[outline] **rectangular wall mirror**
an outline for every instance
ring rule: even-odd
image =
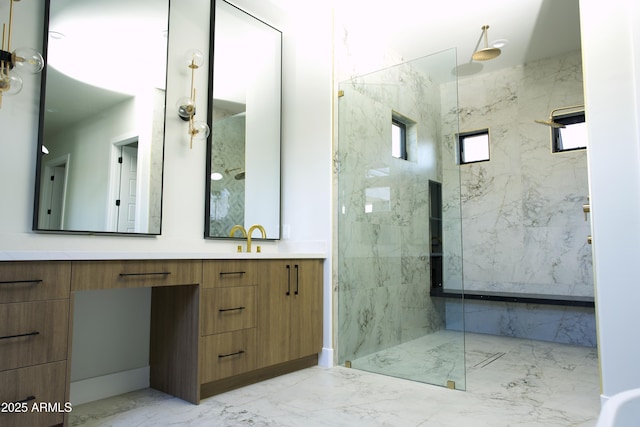
[[[267,239],[280,239],[280,173],[282,32],[225,1],[217,0],[212,14],[213,48],[210,56],[211,60],[209,107],[211,134],[208,142],[207,161],[205,224],[205,237],[216,238],[230,237],[230,231],[237,224],[247,229],[256,224],[264,226]],[[255,238],[263,237],[256,233]]]
[[[37,231],[159,235],[161,229],[163,155],[169,0],[46,0],[44,53],[46,64],[42,81],[33,229]]]

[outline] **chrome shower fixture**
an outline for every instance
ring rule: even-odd
[[[484,61],[493,59],[497,57],[501,54],[501,50],[496,47],[489,47],[488,42],[488,33],[489,25],[485,25],[481,27],[482,31],[482,35],[484,38],[484,48],[480,49],[473,53],[472,59],[478,61]]]

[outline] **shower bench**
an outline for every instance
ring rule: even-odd
[[[433,298],[442,299],[446,306],[446,319],[447,329],[469,332],[578,345],[592,347],[597,346],[594,297],[482,291],[475,290],[463,292],[439,288],[434,288],[430,293]]]
[[[441,288],[432,288],[429,294],[433,297],[437,297],[461,299],[490,301],[512,302],[514,303],[537,304],[582,307],[594,307],[594,297],[558,295],[552,295],[525,293],[516,293],[483,291],[467,291],[463,292],[452,290],[444,290]]]

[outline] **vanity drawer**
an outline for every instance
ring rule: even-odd
[[[163,286],[200,284],[202,274],[202,260],[106,260],[104,261],[74,261],[72,265],[71,286],[72,291],[83,290]]]
[[[0,411],[0,425],[4,427],[17,427],[50,426],[62,423],[65,409],[65,390],[66,362],[62,361],[30,367],[0,372],[0,404],[8,405],[3,409],[26,410],[26,412],[8,412]],[[41,404],[47,404],[42,407],[42,411],[34,410],[34,404],[39,409]],[[71,410],[68,406],[65,410]]]
[[[17,302],[51,299],[68,298],[69,294],[71,270],[71,261],[13,261],[11,262],[0,262],[0,303]]]
[[[203,287],[230,287],[256,285],[259,261],[235,260],[205,260],[203,263]]]
[[[214,334],[256,327],[256,286],[244,286],[242,287],[236,287],[205,289],[202,294],[202,335]]]
[[[207,336],[202,338],[202,347],[203,351],[201,361],[201,383],[206,383],[250,371],[256,368],[256,337],[255,328],[238,331]]]
[[[0,304],[0,371],[50,362],[63,360],[67,358],[67,346],[69,301],[65,299],[22,303]]]

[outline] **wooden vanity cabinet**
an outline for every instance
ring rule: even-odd
[[[198,260],[99,260],[65,261],[0,261],[0,398],[0,402],[46,403],[49,411],[13,414],[0,412],[0,427],[40,426],[45,427],[69,422],[65,404],[69,401],[69,389],[73,294],[77,291],[142,287],[151,287],[150,346],[149,350],[150,386],[196,404],[205,397],[316,364],[322,345],[322,259],[298,259]]]
[[[204,260],[201,305],[200,373],[202,398],[299,369],[317,364],[317,355],[322,349],[322,259],[291,260],[271,259],[256,260]]]
[[[108,260],[92,261],[74,261],[71,280],[71,291],[109,289],[194,285],[200,283],[202,276],[202,260]]]
[[[257,303],[256,279],[258,275],[257,262],[249,260],[204,260],[203,265],[203,275],[201,295],[201,303],[200,382],[203,386],[203,397],[213,394],[218,386],[215,382],[234,377],[254,370],[256,366],[256,335]]]
[[[322,350],[322,260],[312,259],[295,259],[293,260],[272,260],[264,261],[264,273],[258,287],[258,297],[260,308],[258,322],[258,368],[266,367],[307,357],[316,355]]]
[[[63,423],[65,416],[65,404],[68,400],[67,387],[68,374],[67,359],[69,348],[69,303],[71,262],[30,261],[4,262],[0,263],[0,385],[0,404],[6,405],[0,413],[0,423],[3,427],[38,426],[51,426]],[[37,410],[41,404],[48,405],[41,411]]]

